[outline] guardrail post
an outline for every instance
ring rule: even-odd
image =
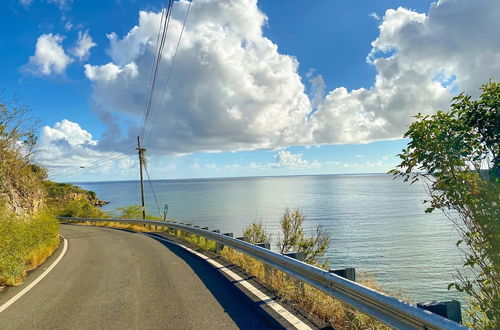
[[[209,230],[209,228],[207,227],[203,227],[200,229]]]
[[[215,250],[216,254],[220,254],[220,251],[223,249],[224,245],[216,241],[216,245]],[[215,233],[220,233],[220,230],[216,229],[215,229],[211,231]]]
[[[329,269],[328,271],[342,277],[355,282],[356,280],[355,272],[355,268],[341,268],[337,269]]]
[[[245,237],[237,237],[238,240],[242,240],[243,241],[248,242],[248,239]]]
[[[224,233],[223,235],[231,237],[233,237],[233,233]]]
[[[458,323],[462,323],[461,306],[459,301],[455,300],[445,301],[443,302],[435,301],[418,303],[417,306],[421,308],[442,316]]]
[[[270,250],[270,244],[269,242],[265,242],[263,243],[255,243],[255,245],[266,249]]]
[[[272,274],[272,270],[270,266],[268,264],[264,263],[263,262],[264,272],[264,277],[266,282],[271,278]],[[256,243],[255,245],[259,246],[266,249],[270,250],[270,244],[269,242],[266,242],[262,243]]]
[[[303,261],[305,257],[303,253],[301,252],[290,252],[288,253],[284,253],[283,255],[296,259],[300,261]],[[297,287],[299,291],[303,293],[304,291],[304,284],[303,282],[296,279],[294,279],[295,286]]]
[[[288,253],[284,253],[283,255],[290,257],[294,259],[296,259],[300,261],[303,261],[305,257],[303,253],[301,252],[290,252]]]
[[[355,282],[355,268],[340,268],[338,269],[329,269],[327,272],[332,273],[352,281]],[[347,326],[353,327],[354,325],[352,323],[355,318],[354,313],[354,309],[346,305],[345,308],[344,315]]]

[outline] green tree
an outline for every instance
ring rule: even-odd
[[[252,223],[244,230],[243,235],[250,243],[270,243],[271,241],[272,235],[266,232],[261,222],[257,222],[255,221]]]
[[[122,219],[142,219],[142,213],[143,207],[140,205],[128,205],[130,206],[126,206],[122,207],[116,209],[120,212],[115,215],[115,218]],[[161,217],[157,217],[149,214],[146,214],[146,219],[151,220],[162,220],[162,218]]]
[[[452,220],[462,237],[457,243],[465,255],[464,266],[470,270],[466,273],[458,272],[457,281],[449,286],[465,292],[472,298],[468,311],[473,328],[500,329],[500,184],[500,83],[490,82],[481,87],[482,93],[477,101],[463,93],[452,99],[451,109],[447,112],[438,111],[435,115],[417,115],[415,122],[410,125],[404,137],[412,139],[399,156],[402,162],[389,173],[412,183],[419,181],[426,182],[430,198],[426,212],[431,212],[439,208]]]
[[[294,252],[301,252],[304,256],[304,262],[312,264],[319,264],[319,258],[321,258],[327,250],[330,243],[330,237],[319,225],[313,235],[306,235],[303,228],[303,222],[305,218],[299,209],[295,210],[291,212],[287,207],[280,221],[281,228],[281,232],[278,243],[279,248],[281,253]]]

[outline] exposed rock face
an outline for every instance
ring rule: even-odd
[[[101,207],[108,204],[110,203],[107,201],[99,200],[98,199],[94,205],[95,206]]]
[[[0,202],[5,206],[7,210],[19,215],[22,217],[28,217],[33,215],[42,209],[45,205],[43,187],[41,186],[40,179],[28,171],[19,171],[21,175],[13,176],[1,183],[0,196]]]
[[[87,191],[82,189],[83,192],[72,192],[65,196],[61,198],[61,201],[68,200],[85,200],[90,202],[93,206],[97,206],[100,207],[110,203],[109,202],[98,199],[92,191]]]

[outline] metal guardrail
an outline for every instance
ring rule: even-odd
[[[393,327],[400,329],[468,329],[467,327],[433,313],[379,292],[316,267],[247,242],[204,229],[169,221],[132,220],[128,219],[106,219],[58,217],[61,221],[72,222],[92,221],[97,222],[117,222],[134,224],[153,225],[166,227],[183,231],[201,236],[237,250],[290,275],[295,278],[308,284],[345,303],[356,309],[373,317]]]

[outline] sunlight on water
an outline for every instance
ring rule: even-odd
[[[387,175],[333,175],[328,176],[276,177],[216,179],[166,180],[152,182],[161,208],[165,203],[169,205],[169,217],[239,235],[248,224],[255,220],[261,221],[268,230],[277,238],[280,217],[286,207],[301,209],[306,217],[305,228],[311,232],[318,225],[323,226],[331,234],[332,242],[326,257],[334,267],[355,267],[357,272],[367,272],[375,275],[380,284],[389,289],[402,291],[417,302],[435,300],[459,299],[456,292],[447,290],[447,284],[453,280],[452,275],[455,269],[461,266],[460,254],[454,244],[458,238],[449,220],[439,212],[424,214],[425,207],[422,203],[426,196],[425,188],[419,184],[411,186]],[[95,191],[100,198],[111,202],[103,209],[110,211],[122,206],[140,203],[139,183],[135,181],[121,182],[79,183],[83,188]],[[158,213],[151,192],[147,190],[147,205],[152,213]]]

